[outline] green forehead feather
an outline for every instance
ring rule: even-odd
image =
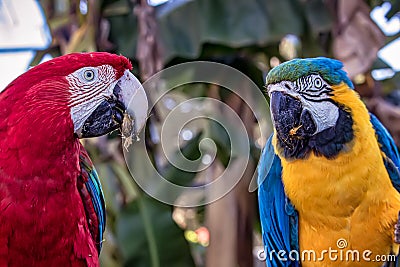
[[[272,69],[268,74],[266,78],[266,83],[269,84],[277,83],[285,80],[290,81],[294,81],[301,77],[309,75],[315,73],[319,74],[323,79],[331,85],[337,85],[341,83],[341,82],[345,82],[350,88],[354,88],[352,83],[348,77],[345,71],[342,69],[343,65],[340,61],[328,58],[322,57],[318,57],[316,58],[298,59],[294,59],[283,63]]]

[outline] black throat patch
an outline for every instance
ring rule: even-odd
[[[353,120],[351,114],[343,109],[342,107],[339,107],[339,116],[336,125],[327,129],[317,134],[309,139],[308,145],[313,152],[318,156],[324,156],[328,158],[334,158],[344,149],[346,144],[350,142],[354,138],[353,125]]]

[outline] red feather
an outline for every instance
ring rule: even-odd
[[[131,64],[126,58],[106,53],[88,53],[84,54],[73,54],[57,58],[33,68],[13,81],[0,96],[0,262],[0,266],[74,266],[98,266],[98,253],[89,229],[82,200],[78,190],[77,179],[81,172],[79,164],[80,144],[73,131],[73,126],[68,105],[69,92],[65,76],[82,67],[109,64],[113,66],[119,79],[125,69],[131,69]]]

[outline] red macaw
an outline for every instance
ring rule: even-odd
[[[99,265],[98,254],[101,248],[105,223],[104,201],[100,183],[97,174],[87,153],[81,144],[79,138],[93,137],[105,134],[119,128],[122,123],[125,111],[134,121],[134,134],[138,133],[145,123],[147,116],[147,99],[143,88],[138,81],[130,72],[131,64],[125,57],[101,52],[93,53],[75,53],[56,58],[34,67],[11,82],[0,95],[0,267],[9,266],[69,266],[74,267],[83,266],[93,267]]]

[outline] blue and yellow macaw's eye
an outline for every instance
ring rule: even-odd
[[[320,74],[320,69],[316,68],[312,72],[299,76],[294,75],[286,80],[278,79],[275,76],[267,75],[267,90],[270,97],[270,106],[278,143],[278,146],[283,149],[284,156],[288,158],[305,158],[312,150],[318,155],[323,155],[327,157],[334,157],[343,149],[344,145],[353,138],[352,126],[353,122],[350,114],[342,105],[334,101],[333,96],[333,88],[331,79],[326,79],[327,75]],[[296,60],[282,64],[284,69],[298,70],[302,65],[309,62]],[[277,71],[273,68],[272,75]],[[340,132],[346,131],[346,135]]]
[[[331,86],[318,74],[310,74],[312,75],[303,76],[292,82],[290,81],[282,81],[278,83],[268,85],[267,88],[269,94],[274,91],[285,91],[289,94],[296,96],[296,95],[301,96],[307,100],[315,102],[327,101],[331,101],[331,97],[333,94],[333,90]]]
[[[327,100],[329,101],[333,91],[331,87],[328,83],[324,81],[320,75],[316,74],[312,74],[307,76],[301,77],[294,82],[295,88],[300,95],[306,99],[310,101],[318,102],[322,101]]]

